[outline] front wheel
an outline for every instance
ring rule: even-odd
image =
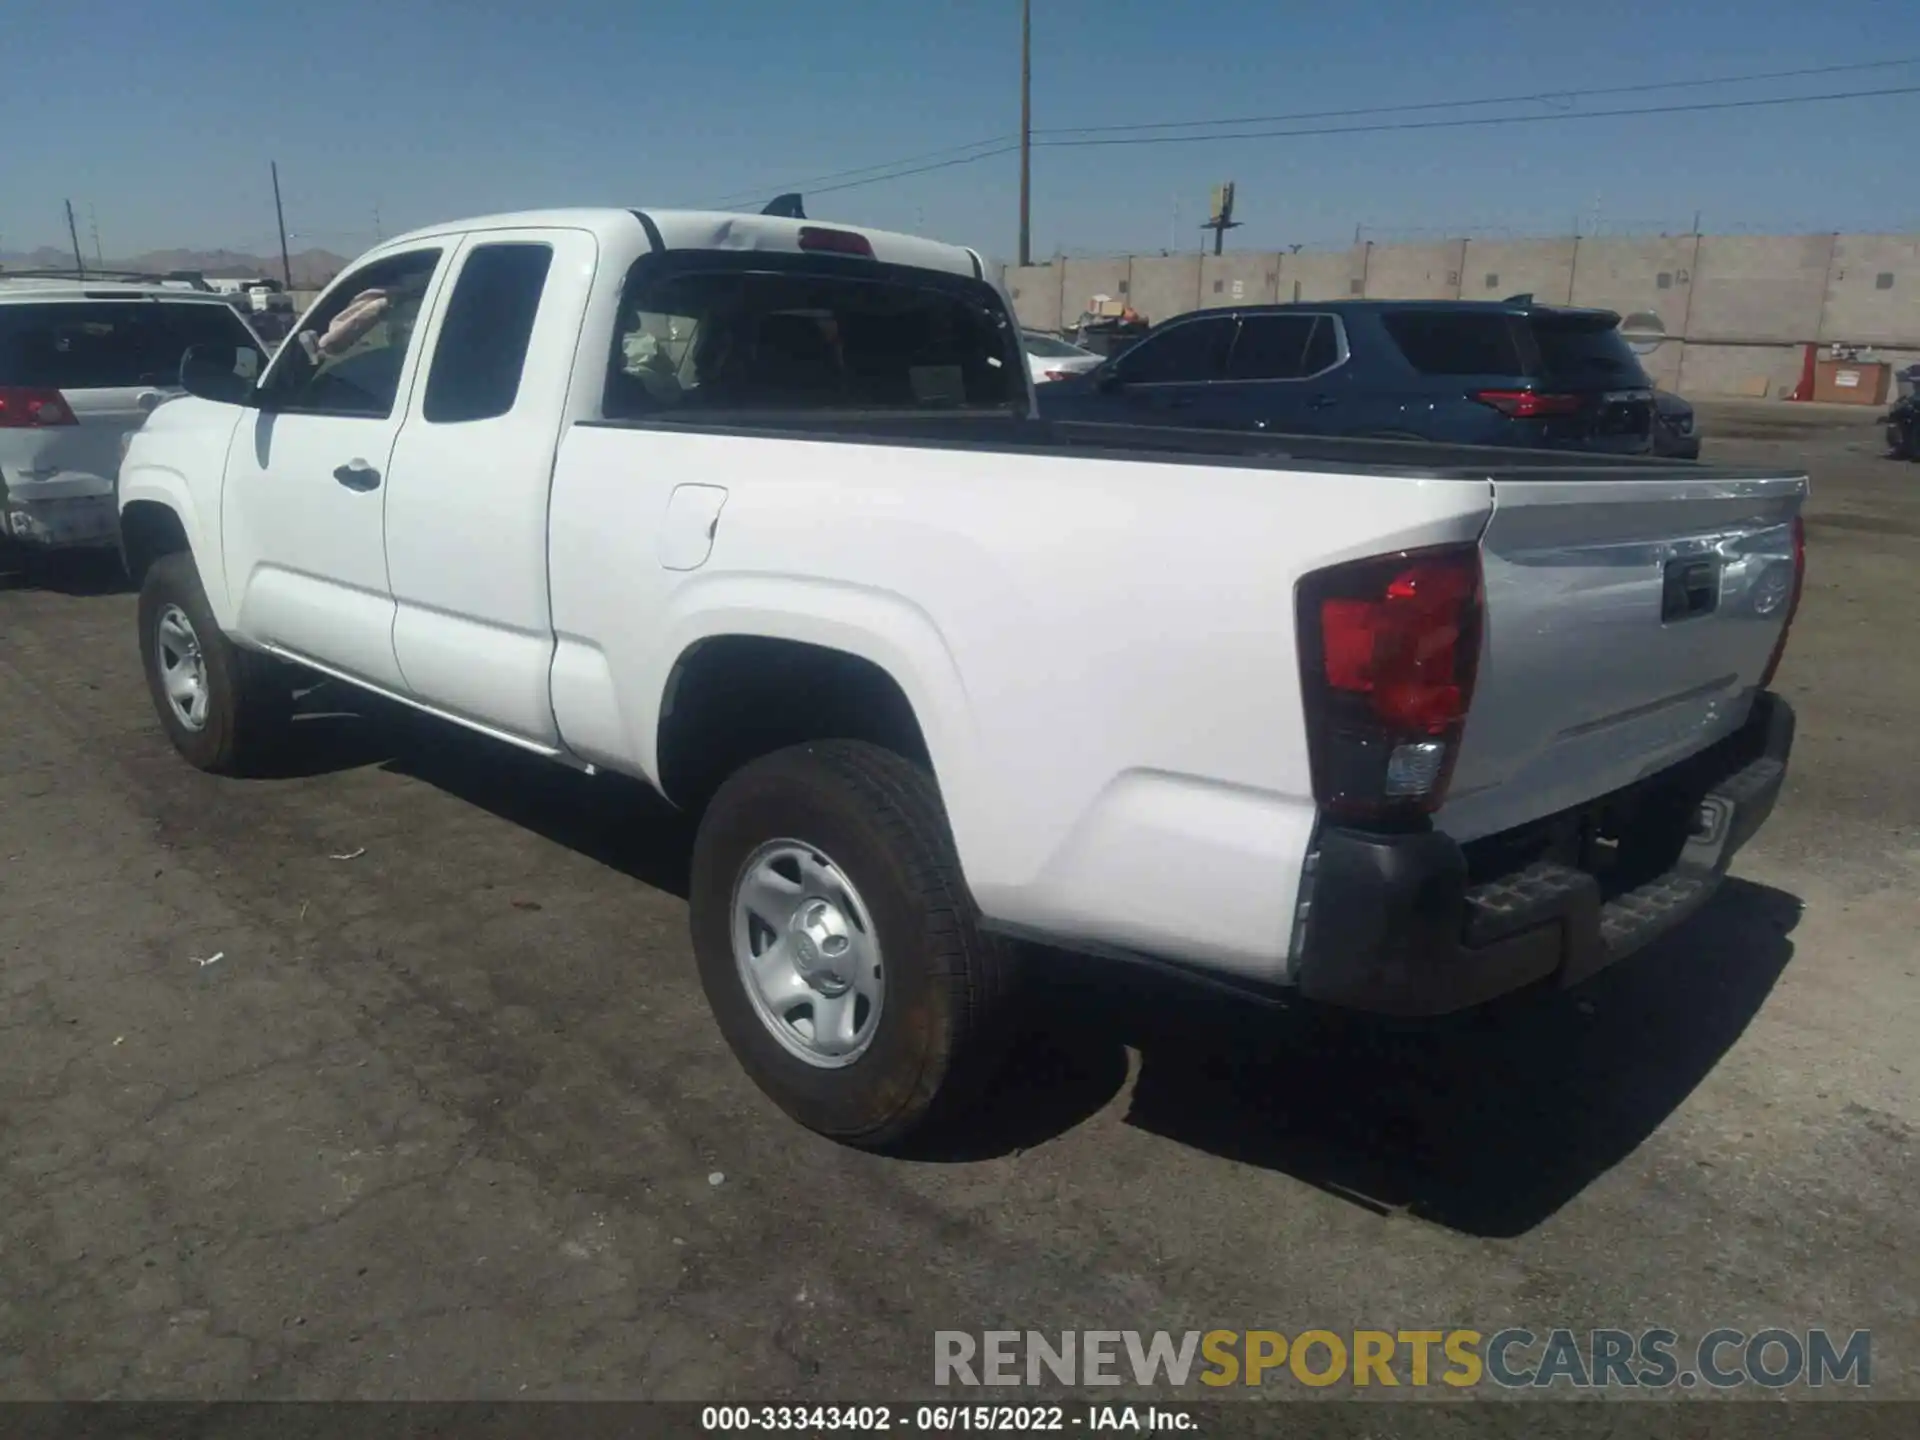
[[[139,598],[140,653],[156,712],[175,749],[195,767],[214,773],[237,774],[259,767],[282,739],[292,700],[290,680],[276,663],[236,647],[217,625],[190,554],[179,552],[162,557],[147,571]]]
[[[1010,946],[980,931],[932,776],[890,751],[863,742],[821,741],[783,750],[753,762],[731,777],[711,801],[698,831],[692,865],[691,926],[703,987],[724,1036],[753,1081],[789,1115],[820,1134],[860,1147],[883,1148],[960,1109],[992,1071],[1005,1031],[1012,977]]]

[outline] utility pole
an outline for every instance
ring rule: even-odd
[[[78,278],[85,278],[84,265],[73,208],[70,200],[66,200],[65,206]]]
[[[277,161],[270,162],[283,267],[283,280],[285,288],[289,293],[293,289],[290,262],[281,196],[277,170]]]
[[[1031,0],[1022,0],[1021,136],[1018,263],[1024,267],[1031,264],[1030,202],[1031,198],[1031,37],[1030,21]]]
[[[97,265],[104,270],[104,263],[97,225],[97,217],[94,206],[89,204],[90,237],[95,251]]]

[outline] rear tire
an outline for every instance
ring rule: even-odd
[[[176,551],[150,566],[139,594],[139,627],[142,662],[157,714],[175,749],[196,768],[216,774],[247,774],[263,768],[283,743],[293,703],[289,674],[275,662],[235,646],[217,625],[190,554]]]
[[[1012,946],[980,931],[933,777],[907,759],[864,741],[820,741],[776,752],[746,765],[723,784],[707,808],[696,837],[691,874],[691,928],[702,983],[720,1029],[751,1079],[788,1115],[815,1132],[861,1148],[884,1148],[957,1115],[994,1071],[1006,1040],[1013,979]]]

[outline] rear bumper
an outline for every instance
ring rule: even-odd
[[[119,544],[118,514],[114,497],[111,493],[98,496],[68,496],[56,498],[23,498],[13,495],[0,496],[0,531],[17,543],[41,549],[114,548]]]
[[[1769,817],[1784,779],[1794,733],[1794,713],[1784,699],[1762,692],[1741,732],[1635,787],[1628,797],[1652,813],[1678,817],[1668,836],[1678,856],[1661,874],[1611,896],[1592,872],[1544,858],[1475,882],[1467,850],[1439,832],[1388,836],[1335,828],[1320,838],[1297,977],[1303,997],[1376,1013],[1412,1016],[1447,1014],[1540,982],[1577,983],[1682,923],[1710,900],[1734,855]],[[1624,798],[1615,795],[1582,810],[1591,814]],[[1657,832],[1634,843],[1660,844]]]

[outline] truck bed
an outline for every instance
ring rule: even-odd
[[[952,412],[835,412],[730,413],[725,423],[685,415],[669,418],[582,421],[588,427],[933,449],[1044,455],[1071,452],[1105,460],[1226,464],[1243,468],[1392,475],[1411,479],[1488,480],[1499,478],[1537,480],[1649,479],[1678,476],[1701,480],[1779,480],[1781,471],[1704,465],[1651,456],[1612,456],[1587,452],[1453,445],[1417,441],[1260,433],[1181,427],[1070,421],[995,414],[956,414]]]

